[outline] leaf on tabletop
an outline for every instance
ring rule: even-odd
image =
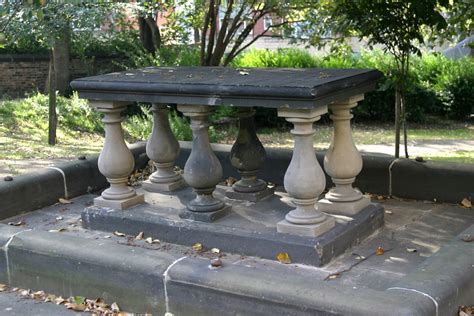
[[[284,264],[288,264],[291,263],[291,260],[288,254],[289,253],[283,252],[279,253],[278,254],[276,257],[279,262]]]

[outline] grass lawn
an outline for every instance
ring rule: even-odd
[[[47,97],[39,94],[26,99],[10,101],[0,101],[0,160],[74,158],[81,155],[99,153],[103,143],[103,132],[101,128],[100,117],[91,111],[83,100],[79,100],[76,96],[71,99],[59,99],[59,113],[58,142],[56,146],[47,145]],[[450,141],[455,144],[460,141],[474,141],[474,122],[467,122],[440,121],[427,125],[409,125],[408,137],[410,142],[437,141]],[[357,145],[393,144],[394,133],[392,124],[367,124],[355,123],[353,127],[353,137]],[[291,148],[293,142],[289,130],[259,129],[258,134],[263,144],[267,147],[284,147]],[[423,154],[424,158],[429,158],[433,160],[474,163],[474,151],[472,147],[464,149],[461,143],[456,149],[449,152],[439,152]],[[329,147],[332,136],[332,126],[328,123],[316,123],[315,147],[321,149]],[[214,138],[223,143],[233,144],[237,131],[235,127],[231,128],[220,126],[213,129]],[[131,128],[127,133],[128,142],[139,140],[140,136],[131,137],[136,134]],[[144,128],[139,135],[148,135],[148,131]],[[147,122],[143,126],[149,129],[151,124]],[[123,125],[130,128],[132,122]]]

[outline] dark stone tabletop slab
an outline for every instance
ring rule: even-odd
[[[297,69],[271,68],[244,68],[204,67],[149,67],[141,69],[113,73],[74,80],[71,84],[72,88],[79,92],[80,97],[92,100],[169,103],[209,105],[249,106],[306,108],[313,108],[325,105],[333,101],[349,97],[353,95],[367,92],[374,89],[376,82],[382,77],[382,73],[377,70],[363,69],[319,69],[315,68]]]

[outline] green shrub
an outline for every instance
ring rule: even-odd
[[[448,93],[447,94],[448,96],[445,110],[450,118],[459,119],[465,119],[470,116],[470,114],[474,113],[474,75],[466,77],[461,77],[454,80],[447,88]]]

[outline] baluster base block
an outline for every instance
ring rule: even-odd
[[[186,186],[186,183],[183,178],[181,178],[177,180],[172,182],[164,183],[158,183],[147,180],[142,182],[142,188],[147,191],[150,192],[154,192],[158,193],[163,192],[170,192],[175,191],[182,188]]]
[[[263,190],[255,192],[247,192],[249,193],[242,192],[238,192],[232,189],[227,191],[225,194],[226,197],[230,199],[237,200],[242,200],[252,202],[257,202],[272,196],[274,195],[275,189],[274,187],[270,187],[266,186]]]
[[[102,207],[106,207],[119,210],[123,210],[139,204],[141,204],[145,202],[144,195],[142,194],[137,194],[134,196],[129,198],[117,200],[111,200],[105,199],[101,196],[94,199],[94,206]]]
[[[364,195],[361,199],[355,201],[345,202],[339,202],[331,201],[325,198],[318,201],[317,204],[318,209],[325,213],[343,215],[354,215],[358,213],[365,208],[370,204],[370,199]]]
[[[179,213],[179,217],[183,219],[185,219],[202,222],[213,222],[225,216],[230,213],[231,209],[230,205],[225,204],[223,208],[220,209],[215,211],[205,212],[199,212],[191,211],[186,209]]]
[[[290,223],[286,220],[283,220],[277,223],[277,231],[280,233],[284,233],[288,234],[304,236],[309,237],[316,237],[322,235],[330,230],[335,227],[336,222],[334,217],[329,216],[322,222],[315,224],[294,224]]]

